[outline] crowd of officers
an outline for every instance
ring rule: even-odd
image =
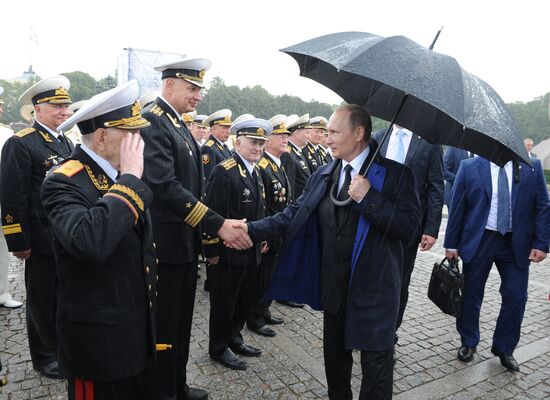
[[[210,65],[208,60],[186,60],[157,67],[162,74],[162,91],[141,110],[134,85],[121,86],[93,97],[75,111],[70,108],[70,81],[61,75],[45,79],[32,86],[19,98],[32,125],[15,133],[3,146],[0,177],[3,232],[12,254],[25,261],[26,315],[32,366],[46,377],[68,379],[69,399],[110,398],[207,399],[207,391],[187,386],[186,373],[199,258],[207,260],[211,304],[209,353],[212,359],[231,369],[247,369],[247,364],[241,357],[260,356],[261,351],[244,343],[241,332],[244,326],[266,337],[277,334],[268,326],[284,322],[270,313],[270,302],[263,297],[275,265],[280,240],[253,244],[238,226],[239,221],[252,221],[281,211],[299,197],[310,174],[333,159],[325,143],[327,118],[279,114],[268,120],[245,114],[233,120],[231,110],[220,110],[209,116],[196,114],[195,107],[202,97],[203,75]],[[140,147],[143,154],[141,171],[137,160]]]

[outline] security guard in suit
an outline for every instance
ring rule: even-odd
[[[74,150],[71,157],[52,169],[42,184],[42,200],[53,231],[53,247],[57,262],[58,286],[58,313],[57,324],[59,365],[62,373],[68,380],[69,399],[133,400],[150,398],[147,392],[151,388],[150,366],[155,356],[154,313],[156,298],[156,261],[153,247],[151,222],[148,209],[154,195],[142,180],[144,144],[139,134],[140,128],[150,125],[140,114],[141,109],[137,101],[139,90],[136,80],[130,82],[93,97],[87,105],[61,125],[58,130],[76,123],[83,134],[83,143]]]
[[[260,294],[258,289],[260,252],[267,250],[267,244],[258,243],[248,250],[240,251],[225,247],[217,237],[209,237],[205,235],[203,242],[205,254],[211,266],[209,344],[209,354],[212,359],[231,369],[244,370],[248,364],[237,356],[256,357],[261,355],[261,351],[244,343],[241,332],[252,304],[259,300]],[[265,140],[272,130],[271,122],[255,118],[242,121],[232,126],[231,131],[237,136],[234,156],[215,167],[208,181],[206,193],[205,203],[220,214],[229,218],[255,221],[265,216],[265,193],[258,167],[254,164],[260,159]]]
[[[327,129],[328,121],[325,117],[319,116],[311,118],[309,123],[310,127],[310,141],[315,149],[320,165],[325,165],[331,162],[333,159],[329,152],[325,149],[322,145],[328,132]]]
[[[262,157],[258,163],[263,184],[265,188],[267,215],[273,215],[284,210],[290,202],[291,194],[290,183],[280,157],[288,152],[288,138],[289,132],[285,127],[286,117],[280,114],[273,117],[269,121],[273,126],[273,131],[266,143]],[[247,327],[254,332],[264,336],[272,337],[276,335],[275,331],[268,326],[284,323],[283,319],[272,315],[269,309],[271,302],[264,300],[263,295],[266,291],[274,269],[277,256],[281,243],[280,239],[270,241],[268,251],[262,257],[259,272],[259,289],[262,294],[262,298],[253,305],[247,319]]]
[[[28,336],[31,357],[34,368],[47,377],[59,378],[55,325],[57,280],[48,221],[40,197],[40,188],[47,171],[70,155],[73,148],[72,143],[55,130],[69,117],[68,107],[71,102],[68,92],[71,83],[65,76],[55,76],[38,82],[25,91],[18,100],[22,104],[34,104],[35,122],[33,127],[21,130],[7,140],[2,151],[2,167],[0,173],[0,195],[3,231],[10,251],[17,257],[25,260],[26,312]]]
[[[309,114],[305,114],[300,117],[294,118],[288,118],[286,122],[286,126],[290,133],[289,142],[289,151],[290,157],[283,157],[283,164],[290,174],[293,196],[291,200],[295,201],[300,196],[307,181],[311,175],[312,171],[306,157],[302,151],[307,142],[307,128],[309,125]]]
[[[222,109],[210,115],[204,120],[203,124],[210,127],[210,136],[201,149],[202,159],[206,179],[208,179],[215,166],[221,162],[233,156],[226,143],[230,134],[230,127],[232,123],[231,118],[232,114],[231,110],[226,109]]]
[[[152,125],[143,130],[142,135],[145,145],[145,161],[144,180],[153,191],[154,198],[151,210],[154,237],[159,264],[158,269],[159,280],[158,285],[157,339],[159,343],[171,344],[172,348],[166,351],[159,352],[155,372],[156,395],[152,399],[207,399],[207,391],[188,387],[186,377],[186,366],[189,356],[189,346],[196,288],[198,255],[201,250],[201,238],[199,232],[199,224],[204,224],[203,231],[210,235],[217,235],[227,242],[238,242],[240,248],[246,248],[252,244],[243,232],[233,228],[235,221],[227,220],[208,208],[201,200],[204,194],[204,174],[199,146],[181,118],[181,114],[193,111],[202,98],[201,91],[204,87],[203,76],[212,63],[205,59],[181,59],[154,68],[162,74],[162,92],[144,116]]]

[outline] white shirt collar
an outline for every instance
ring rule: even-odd
[[[172,110],[179,120],[181,122],[183,122],[180,113],[178,113],[172,105],[161,95],[157,96],[162,99]]]
[[[276,163],[276,164],[279,168],[281,165],[281,161],[280,159],[276,157],[272,154],[267,151],[264,152]]]
[[[411,137],[413,133],[413,132],[403,127],[399,127],[395,125],[394,125],[392,130],[392,134],[396,134],[398,131],[402,131],[407,135],[405,136]]]
[[[37,123],[51,134],[57,139],[59,134],[63,132],[58,133],[55,131],[46,126],[40,122],[41,121],[36,120]]]
[[[353,171],[358,174],[365,161],[370,151],[370,147],[366,146],[368,147],[365,149],[357,156],[350,162],[348,162],[344,160],[342,160],[342,172],[349,163],[352,167]]]
[[[235,153],[238,155],[245,165],[251,177],[254,170],[254,165],[255,164],[251,163],[245,159],[235,150]]]
[[[113,167],[111,163],[100,156],[96,153],[90,148],[83,143],[81,143],[80,147],[84,151],[91,157],[106,174],[110,177],[113,182],[117,180],[118,171]]]

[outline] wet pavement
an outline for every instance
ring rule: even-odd
[[[442,259],[443,231],[431,252],[419,253],[412,277],[409,303],[399,335],[400,341],[396,351],[398,359],[394,373],[394,399],[403,400],[450,399],[550,399],[550,260],[531,265],[530,273],[529,296],[522,328],[522,337],[514,354],[520,365],[521,373],[507,372],[490,352],[492,335],[500,305],[499,285],[501,280],[494,267],[487,283],[480,321],[481,341],[472,362],[465,364],[455,358],[460,343],[453,318],[442,313],[427,299],[427,288],[433,263]],[[188,377],[190,385],[208,389],[211,399],[327,399],[322,350],[322,314],[308,308],[294,309],[276,303],[272,306],[273,314],[284,318],[285,323],[274,327],[278,334],[273,338],[264,338],[244,329],[245,342],[263,350],[260,358],[246,358],[249,368],[245,371],[233,371],[211,361],[208,355],[208,324],[209,306],[208,293],[202,290],[205,270],[201,269],[197,292]],[[31,399],[66,399],[66,382],[43,377],[33,370],[28,349],[23,307],[12,311],[0,306],[0,353],[4,367],[2,374],[7,374],[9,385],[0,388],[0,400]],[[13,258],[10,267],[9,281],[12,294],[18,300],[24,300],[23,264]],[[353,371],[352,385],[357,399],[360,385],[360,369],[356,361]]]

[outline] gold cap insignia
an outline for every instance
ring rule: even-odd
[[[205,73],[205,69],[201,69],[198,74],[198,76],[201,80],[204,77]]]
[[[141,107],[138,101],[136,101],[133,105],[131,109],[132,116],[136,116],[140,114],[141,110]]]
[[[265,131],[262,127],[259,127],[256,132],[260,135],[264,135]]]
[[[69,96],[68,92],[63,88],[59,88],[58,90],[57,88],[54,95],[57,96]]]

